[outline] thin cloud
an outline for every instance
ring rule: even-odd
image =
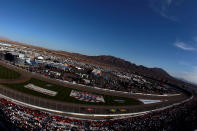
[[[159,14],[163,17],[170,20],[174,21],[178,21],[178,18],[170,13],[170,9],[172,9],[172,7],[175,7],[181,4],[177,4],[178,1],[176,0],[149,0],[149,5],[152,10]]]
[[[183,50],[190,51],[196,51],[197,49],[197,48],[191,46],[183,42],[177,41],[177,43],[176,41],[174,45],[179,48]]]
[[[180,75],[179,73],[179,77],[189,82],[197,84],[197,66],[193,67],[193,70],[190,72],[185,72]]]
[[[197,42],[197,36],[192,39],[196,42]]]
[[[173,21],[178,21],[178,18],[177,17],[168,15],[164,12],[160,12],[160,15],[163,17]]]
[[[179,64],[184,66],[191,67],[192,66],[191,63],[185,61],[182,61],[178,62]]]
[[[170,5],[172,2],[172,0],[167,0],[168,5]]]

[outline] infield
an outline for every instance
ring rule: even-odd
[[[105,101],[105,103],[94,103],[83,101],[78,100],[72,97],[70,97],[70,92],[71,94],[72,89],[67,87],[61,86],[55,84],[40,80],[33,78],[28,81],[23,83],[15,84],[4,84],[6,87],[11,88],[18,91],[28,94],[30,94],[36,96],[42,97],[59,101],[67,102],[72,103],[84,104],[91,105],[97,105],[118,106],[133,105],[137,105],[141,103],[137,100],[130,98],[119,97],[115,96],[105,95],[100,94],[98,95],[102,95]],[[24,86],[28,84],[33,84],[40,87],[53,91],[58,92],[56,96],[51,96],[34,91],[26,88]],[[119,99],[124,100],[124,103],[122,103],[114,101],[114,100]],[[51,86],[48,86],[49,85]]]
[[[0,79],[16,79],[20,77],[20,74],[19,73],[15,71],[0,65]]]

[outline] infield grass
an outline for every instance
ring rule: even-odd
[[[70,93],[72,90],[72,89],[67,87],[61,86],[47,82],[33,78],[32,79],[24,83],[16,84],[3,84],[6,86],[13,89],[27,94],[31,94],[32,95],[46,98],[60,101],[72,103],[84,104],[93,105],[100,105],[115,106],[132,105],[137,105],[141,103],[138,100],[130,98],[121,97],[106,95],[98,94],[96,95],[101,95],[104,97],[105,103],[96,103],[81,101],[76,99],[72,97],[70,97]],[[31,90],[24,87],[26,85],[30,83],[33,84],[42,88],[43,88],[58,92],[59,93],[55,96],[51,96],[47,95]],[[124,100],[124,103],[120,103],[113,100],[117,100],[118,99]],[[78,91],[80,91],[79,89]]]
[[[13,70],[0,65],[0,79],[15,79],[20,77],[20,74],[17,72]]]

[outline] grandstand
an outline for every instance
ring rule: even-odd
[[[165,112],[174,111],[174,107],[178,108],[186,103],[193,103],[193,98],[187,99],[190,95],[182,91],[176,92],[171,94],[153,94],[125,92],[114,90],[103,89],[96,87],[92,87],[63,81],[56,79],[54,79],[31,72],[23,68],[17,67],[8,62],[6,67],[4,67],[5,63],[3,61],[2,67],[13,73],[15,72],[19,74],[19,76],[14,78],[12,82],[2,83],[0,78],[1,102],[2,106],[1,110],[9,117],[8,121],[12,122],[17,126],[26,129],[42,129],[55,130],[59,129],[66,130],[72,129],[79,130],[93,130],[136,129],[140,127],[139,125],[130,125],[129,122],[139,120],[145,124],[141,125],[141,129],[148,125],[154,127],[155,125],[141,119],[141,117],[146,117],[146,120],[152,121],[152,117],[159,116],[154,114],[164,113],[162,117],[166,115]],[[160,122],[164,122],[172,118],[170,117]],[[176,115],[173,119],[179,119]],[[8,81],[11,78],[6,77]],[[26,80],[24,76],[28,76]],[[26,120],[26,123],[22,122]],[[15,71],[19,71],[19,73]]]

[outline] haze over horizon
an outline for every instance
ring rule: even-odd
[[[146,0],[104,1],[97,0],[71,1],[58,1],[44,0],[38,1],[28,0],[30,1],[20,0],[20,2],[8,0],[0,0],[0,36],[16,41],[27,43],[52,49],[61,50],[80,53],[88,55],[110,55],[122,58],[138,65],[142,65],[150,67],[160,67],[164,69],[174,76],[197,84],[197,30],[195,30],[197,27],[197,1],[193,0],[188,1],[184,0]]]

